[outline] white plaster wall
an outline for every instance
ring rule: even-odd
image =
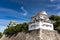
[[[39,22],[35,22],[37,23],[29,24],[29,29],[27,30],[31,30],[38,29],[41,28],[39,26]],[[37,25],[32,27],[31,28],[32,25]]]
[[[48,23],[44,22],[39,21],[41,22],[39,22],[39,26],[41,29],[52,30],[53,30],[53,24]],[[50,26],[46,27],[48,26],[41,26],[44,24],[51,25],[51,28]]]
[[[41,28],[41,29],[46,29],[46,30],[53,30],[53,24],[48,23],[40,21],[40,22],[36,22],[37,23],[29,24],[29,29],[28,30],[34,30],[34,29],[38,29]],[[43,24],[50,25],[50,26],[42,26]],[[32,26],[32,25],[36,25],[36,26]],[[32,26],[32,27],[31,26]],[[51,26],[51,27],[50,26]]]

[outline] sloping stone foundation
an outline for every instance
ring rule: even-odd
[[[40,40],[57,40],[56,33],[55,31],[45,30],[41,29],[40,34]]]
[[[1,39],[2,40],[60,40],[60,34],[59,34],[55,31],[46,30],[40,29],[41,30],[36,30],[30,31],[26,33],[24,32],[19,32],[16,36],[15,34],[11,36],[8,36],[4,35]]]

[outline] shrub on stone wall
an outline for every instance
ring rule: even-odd
[[[3,36],[1,32],[0,33],[0,38]]]
[[[28,30],[28,24],[26,23],[22,23],[24,24],[18,24],[15,26],[11,26],[6,29],[5,28],[4,34],[11,35],[12,35],[19,32],[27,32]]]

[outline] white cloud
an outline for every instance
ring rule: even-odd
[[[60,12],[59,11],[57,15],[60,16]]]
[[[25,7],[21,7],[21,10],[24,12],[19,12],[15,10],[6,8],[0,8],[0,12],[6,12],[4,13],[8,15],[2,15],[2,17],[10,16],[21,19],[26,20],[29,20],[27,19],[26,19],[26,15],[29,16],[27,14],[29,13],[23,8]],[[22,16],[25,16],[25,17],[22,18]]]
[[[5,26],[11,21],[9,20],[0,19],[0,25]]]
[[[49,5],[45,5],[48,7],[54,7],[55,9],[53,10],[59,10],[60,8],[60,4],[51,4]]]
[[[58,6],[56,6],[55,10],[59,10],[60,9],[60,5]]]
[[[54,2],[56,0],[51,0],[49,1]]]
[[[50,2],[60,2],[60,0],[50,0]]]
[[[5,26],[0,25],[0,32],[2,32],[8,27]]]
[[[0,32],[3,32],[6,28],[10,21],[11,20],[8,20],[0,19]]]
[[[5,30],[9,22],[9,20],[6,20],[0,19],[0,32],[2,32],[4,31],[4,28]]]
[[[52,5],[53,4],[48,5],[50,4],[46,5],[46,6],[51,7],[55,7],[58,6],[54,4]]]
[[[23,16],[29,15],[28,14],[27,9],[26,11],[22,5],[21,9],[23,12]]]
[[[28,14],[26,13],[22,14],[25,16]]]

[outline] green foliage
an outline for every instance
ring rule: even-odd
[[[1,32],[0,33],[0,38],[3,36]]]
[[[60,16],[57,16],[53,15],[49,17],[51,18],[49,19],[57,21],[60,20]]]
[[[18,24],[15,26],[11,26],[6,29],[5,28],[4,34],[11,35],[12,35],[19,32],[27,32],[28,30],[28,24],[26,23],[22,23],[24,24]]]
[[[51,17],[50,15],[50,19],[56,21],[54,24],[54,29],[56,30],[60,30],[60,16],[56,16],[52,15]]]
[[[28,30],[28,24],[26,23],[22,23],[24,24],[18,24],[15,26],[11,26],[6,29],[5,28],[4,34],[11,35],[12,35],[19,32],[27,32]],[[8,26],[9,26],[9,25],[8,24]]]

